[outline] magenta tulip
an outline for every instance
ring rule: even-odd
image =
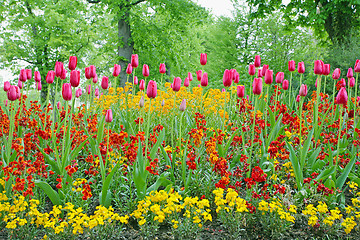
[[[165,74],[166,72],[166,67],[164,63],[161,63],[159,67],[159,71],[161,74]]]
[[[149,99],[150,97],[151,99],[156,97],[157,95],[157,85],[155,81],[151,80],[150,80],[148,84],[146,93]]]
[[[289,86],[289,81],[288,80],[284,80],[282,83],[282,86],[283,90],[288,90]]]
[[[201,81],[203,73],[202,70],[198,70],[200,71],[196,71],[197,76],[197,80],[200,81]]]
[[[145,88],[145,82],[142,78],[140,81],[139,88],[142,92]]]
[[[72,95],[71,84],[69,83],[64,83],[62,87],[62,95],[64,100],[66,101],[70,101],[72,99]]]
[[[134,85],[138,85],[138,77],[136,76],[134,76]]]
[[[109,78],[107,76],[103,76],[101,84],[101,88],[105,90],[108,89],[109,85]]]
[[[300,95],[297,95],[296,100],[296,102],[300,102]]]
[[[250,76],[251,76],[255,75],[256,71],[256,68],[254,64],[250,64],[249,67],[248,72]]]
[[[243,98],[245,94],[245,86],[241,85],[238,85],[237,88],[237,95],[239,98]]]
[[[305,97],[307,94],[307,85],[303,84],[302,84],[299,91],[299,95],[303,97]]]
[[[32,77],[32,70],[30,69],[24,69],[26,70],[27,80],[30,80]]]
[[[173,91],[177,92],[179,91],[181,87],[181,83],[182,81],[180,77],[175,77],[173,83],[172,82],[172,87]]]
[[[91,79],[90,73],[90,69],[91,68],[87,67],[85,69],[85,75],[86,79]]]
[[[77,57],[75,56],[70,56],[69,58],[69,62],[68,67],[70,71],[71,69],[71,71],[76,69],[77,63]]]
[[[359,73],[360,71],[360,60],[358,59],[357,58],[354,68],[354,72]]]
[[[263,88],[262,79],[260,78],[254,78],[253,83],[253,91],[254,95],[260,95],[262,92],[262,86]]]
[[[185,87],[189,87],[190,83],[189,79],[187,76],[184,81],[184,85]]]
[[[200,56],[200,61],[201,65],[204,65],[202,66],[206,65],[207,61],[207,54],[205,53],[201,53]]]
[[[258,78],[261,78],[263,76],[262,73],[262,69],[258,69],[258,76],[257,74]]]
[[[97,73],[94,78],[92,80],[95,85],[98,81],[98,78]],[[79,75],[80,77],[80,72]]]
[[[295,71],[296,67],[295,61],[294,60],[290,60],[289,62],[288,60],[288,70],[291,72]]]
[[[8,100],[13,101],[14,101],[18,99],[18,95],[16,86],[11,85],[8,91],[7,92],[7,96]]]
[[[322,65],[323,67],[323,65],[321,60],[316,60],[314,63],[314,73],[317,75],[322,75],[323,71]]]
[[[4,84],[4,88],[3,88],[5,92],[9,91],[11,85],[9,81],[5,81]]]
[[[353,77],[353,69],[351,68],[349,68],[347,74],[347,78],[349,78]]]
[[[339,79],[340,77],[341,72],[339,68],[336,68],[333,73],[332,78],[335,80]]]
[[[90,95],[91,91],[91,84],[87,86],[86,89],[87,94]]]
[[[55,67],[55,76],[59,78],[60,78],[64,69],[63,64],[62,62],[56,62]]]
[[[82,91],[80,87],[79,89],[76,90],[75,94],[76,98],[78,98],[82,95]]]
[[[202,84],[200,85],[204,87],[208,86],[208,73],[206,72],[204,72],[203,76],[202,76],[200,84]]]
[[[270,69],[269,68],[269,65],[263,65],[262,72],[261,71],[262,76],[265,76],[266,72],[266,70]]]
[[[351,88],[355,86],[355,78],[353,77],[351,78],[349,78],[348,83],[349,87],[351,87]]]
[[[142,72],[144,77],[148,77],[149,75],[149,66],[145,64],[144,63]]]
[[[345,88],[343,87],[342,86],[336,98],[336,104],[341,104],[345,106],[347,104],[348,98],[347,92]]]
[[[92,64],[89,68],[89,74],[90,78],[94,78],[96,75],[96,67],[93,65]]]
[[[192,73],[190,72],[188,72],[188,77],[189,81],[192,81],[193,79]]]
[[[239,83],[239,73],[237,71],[233,74],[235,74],[233,77],[234,83],[237,84]]]
[[[48,71],[46,78],[46,82],[49,84],[52,84],[54,82],[55,72],[51,70],[52,71]]]
[[[112,110],[110,109],[109,108],[106,112],[105,121],[109,123],[112,122],[113,118]]]
[[[99,97],[99,88],[96,88],[94,93],[95,97]]]
[[[26,69],[21,69],[20,71],[19,80],[23,82],[25,82],[27,80],[27,76]]]
[[[280,72],[276,73],[276,83],[280,84],[281,83],[283,82],[284,78],[284,72]]]
[[[269,84],[268,85],[272,83],[273,81],[273,70],[271,70],[267,69],[265,73],[265,78],[264,76],[265,84]]]
[[[41,81],[39,82],[35,82],[36,84],[36,89],[39,91],[43,90],[42,89]]]
[[[255,68],[260,67],[261,63],[261,59],[259,55],[256,55],[255,57],[254,66],[257,67]]]
[[[180,105],[179,110],[183,112],[184,111],[186,110],[186,99],[183,99]]]
[[[298,65],[298,72],[299,74],[303,74],[305,71],[305,69],[304,62],[299,62]]]
[[[41,76],[39,71],[35,71],[34,74],[34,78],[35,82],[41,82]]]
[[[330,73],[330,64],[324,64],[323,75],[328,76]]]
[[[18,81],[18,85],[17,85],[21,90],[23,87],[23,82],[19,80]]]
[[[342,81],[340,83],[341,87],[344,87],[345,89],[346,85],[346,82],[344,78],[343,78],[339,81]]]
[[[226,87],[230,87],[232,83],[232,75],[231,70],[226,69],[224,72],[223,77],[223,85]]]
[[[65,80],[66,79],[67,71],[68,70],[63,69],[62,73],[60,77],[61,80]]]
[[[131,64],[132,68],[137,68],[139,64],[138,55],[139,54],[132,54],[131,59]]]
[[[79,72],[75,70],[72,70],[70,73],[70,83],[72,87],[78,87],[80,83],[78,73],[79,75]]]
[[[126,72],[128,75],[132,74],[132,70],[133,70],[131,63],[129,63],[127,67]]]

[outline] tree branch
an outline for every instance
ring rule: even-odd
[[[89,4],[90,3],[98,3],[102,1],[100,0],[87,0]]]
[[[138,4],[142,2],[145,2],[147,0],[138,0],[135,2],[130,4],[133,6]]]
[[[20,58],[15,57],[11,60],[13,61],[14,60],[26,61],[25,62],[35,65],[35,62],[28,60]]]

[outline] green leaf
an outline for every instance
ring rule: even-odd
[[[171,181],[167,179],[170,173],[166,172],[164,172],[158,177],[155,183],[148,188],[146,192],[148,194],[153,191],[157,191],[160,186],[164,186],[165,187],[172,183]]]
[[[311,141],[314,131],[313,128],[309,133],[301,150],[300,157],[301,161],[300,159],[300,164],[301,168],[303,168],[305,164],[305,159],[310,147]]]
[[[287,142],[285,143],[290,151],[290,156],[289,156],[291,163],[292,163],[295,176],[298,189],[300,191],[302,187],[303,179],[303,174],[302,169],[299,163],[292,145]]]
[[[61,200],[58,193],[46,182],[38,180],[35,180],[35,185],[43,190],[45,193],[49,198],[54,205],[61,205]]]
[[[109,207],[111,202],[111,195],[107,194],[109,193],[109,187],[113,177],[115,173],[118,169],[120,165],[121,164],[117,163],[110,173],[106,178],[105,182],[103,184],[101,193],[100,198],[100,204],[106,207]]]
[[[342,189],[343,186],[345,182],[348,177],[348,176],[354,165],[356,160],[355,154],[352,154],[352,158],[351,160],[346,166],[342,173],[336,180],[336,188]],[[355,152],[356,147],[353,147],[353,152]]]
[[[320,179],[324,180],[334,173],[336,169],[336,168],[337,167],[333,166],[331,167],[330,167],[327,169],[321,172],[316,179],[318,180],[322,180]]]

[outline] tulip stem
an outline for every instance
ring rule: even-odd
[[[222,129],[224,132],[225,128],[226,124],[225,125],[226,121],[226,90],[224,93],[225,97],[224,95],[224,100],[223,115]]]
[[[14,122],[15,114],[14,116],[15,110],[15,101],[11,101],[10,106],[10,112],[11,110],[10,117],[9,121],[10,119],[9,133],[8,142],[6,150],[7,160],[6,165],[10,163],[9,162],[11,154],[11,150],[13,135],[14,130],[15,132],[15,120]]]
[[[337,145],[336,161],[335,164],[335,176],[336,174],[337,168],[339,155],[340,141],[341,134],[342,130],[343,119],[342,115],[343,113],[343,109],[341,106],[340,114],[340,118],[339,129]],[[331,160],[330,166],[333,166],[333,160]]]
[[[302,84],[302,79],[303,75],[302,73],[300,76],[300,88]]]
[[[171,137],[172,145],[174,148],[174,140],[175,124],[175,114],[176,98],[176,92],[174,92],[174,98],[173,113],[172,126]]]
[[[264,140],[266,140],[267,136],[267,106],[270,105],[269,102],[269,89],[271,85],[267,85],[267,92],[266,99],[267,97],[264,111],[265,118],[265,122],[264,131],[265,131]],[[275,109],[276,111],[276,108]]]
[[[289,96],[289,107],[288,105],[289,109],[291,105],[291,91],[292,77],[292,72],[289,74],[291,74],[289,84],[289,90],[288,88],[289,92],[288,90]]]
[[[325,76],[324,84],[324,88],[323,92],[326,93],[326,83],[327,77]]]
[[[107,135],[107,149],[105,161],[105,169],[106,169],[108,161],[109,155],[109,134],[110,128],[108,128]],[[104,175],[103,178],[105,177]]]
[[[145,132],[146,136],[145,148],[145,152],[144,155],[145,153],[146,164],[147,166],[147,151],[148,147],[149,133],[150,122],[151,110],[151,101],[152,99],[150,98],[149,108],[148,115],[147,123],[146,134]],[[141,147],[140,143],[139,142],[139,147]]]
[[[302,113],[303,101],[303,97],[300,97],[299,112],[299,121],[300,119],[299,124],[299,151],[301,155],[302,149]],[[304,163],[302,162],[300,162],[300,169],[304,169],[303,168]]]
[[[359,73],[357,71],[356,75],[355,90],[355,102],[354,117],[354,126],[356,126],[356,122],[357,106],[358,106],[357,99],[357,92],[358,84],[357,86],[358,82],[358,77]]]
[[[64,156],[65,145],[66,133],[67,133],[66,129],[66,125],[68,114],[68,105],[66,101],[65,102],[66,105],[65,110],[65,115],[63,129],[63,140],[62,151],[61,158],[65,157]]]
[[[250,154],[248,160],[249,158],[249,163],[248,161],[249,167],[249,171],[247,173],[247,177],[250,177],[251,169],[252,149],[253,151],[253,143],[255,136],[255,130],[256,114],[258,101],[258,97],[255,97],[255,102],[253,116],[253,121],[252,130],[250,150],[249,152]],[[256,94],[252,95],[255,96],[255,95]]]
[[[317,78],[317,85],[316,100],[316,104],[314,110],[314,118],[313,120],[314,124],[314,128],[315,136],[317,136],[318,120],[318,107],[320,94],[321,82],[321,76]]]
[[[333,90],[332,103],[333,107],[332,105],[333,109],[333,113],[332,114],[333,116],[333,120],[332,122],[336,121],[335,120],[335,115],[334,117],[335,113],[335,92],[336,80],[334,80],[333,86]]]

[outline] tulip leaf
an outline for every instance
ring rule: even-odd
[[[332,166],[327,169],[323,171],[318,175],[317,180],[322,180],[320,179],[324,180],[334,173],[336,169],[336,166]]]
[[[61,205],[61,201],[58,193],[46,182],[38,180],[35,180],[35,185],[41,188],[49,198],[54,205]]]
[[[354,153],[356,152],[356,148],[354,146],[352,149],[352,156],[351,161],[347,164],[342,173],[336,180],[336,188],[339,188],[341,190],[345,182],[348,177],[349,174],[355,163],[356,159],[356,157]]]
[[[308,159],[307,162],[307,166],[312,169],[313,169],[314,165],[315,162],[321,150],[322,150],[321,147],[317,147],[319,148],[315,149]]]
[[[169,174],[168,172],[163,172],[157,179],[155,183],[148,188],[146,192],[148,194],[153,191],[157,191],[160,186],[162,186],[166,187],[168,185],[172,183],[171,181],[166,178],[170,175]]]
[[[114,175],[117,171],[120,165],[118,162],[113,169],[112,169],[110,173],[106,178],[104,183],[103,184],[101,193],[100,198],[100,204],[106,207],[109,207],[111,202],[111,195],[109,196],[108,192],[110,191],[108,190],[111,182]],[[111,194],[111,192],[109,193]]]
[[[303,181],[303,173],[300,165],[298,161],[298,159],[296,155],[292,145],[287,142],[285,143],[290,151],[290,155],[289,157],[293,167],[294,172],[297,185],[299,191],[301,190]]]
[[[224,154],[226,154],[228,151],[233,140],[236,135],[240,130],[240,128],[235,131],[233,133],[229,139],[226,145],[224,150]],[[224,155],[223,157],[225,157]]]
[[[45,152],[42,147],[41,147],[37,144],[38,149],[42,154],[46,161],[58,175],[62,175],[61,174],[60,170],[57,164],[53,158],[52,158],[47,154]]]
[[[150,152],[150,158],[153,159],[154,159],[156,154],[158,151],[159,147],[163,142],[165,135],[165,130],[163,129],[157,139],[157,141],[152,148]]]
[[[303,168],[305,164],[305,159],[309,150],[312,138],[314,131],[314,129],[312,129],[308,134],[303,146],[301,149],[300,156],[300,164],[301,168]]]

